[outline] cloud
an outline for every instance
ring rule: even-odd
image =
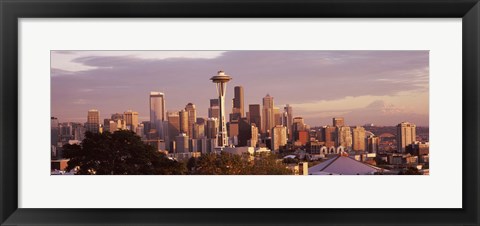
[[[77,99],[73,101],[72,104],[79,105],[84,105],[88,103],[87,100],[83,99]]]

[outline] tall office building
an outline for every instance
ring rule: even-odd
[[[282,117],[283,115],[280,111],[280,109],[276,107],[273,108],[274,118],[274,126],[279,125],[283,125]]]
[[[345,122],[343,117],[337,117],[333,118],[333,125],[334,127],[338,127],[345,126]]]
[[[293,115],[293,111],[292,107],[288,104],[284,107],[283,120],[283,125],[286,126],[287,130],[287,136],[291,141],[292,137],[292,133]]]
[[[170,141],[173,141],[176,136],[180,133],[180,124],[179,113],[177,112],[167,112],[168,130],[168,137]]]
[[[367,150],[365,150],[369,153],[377,153],[379,149],[379,146],[380,138],[374,135],[369,135],[371,136],[368,136],[366,140],[367,140]]]
[[[245,118],[241,118],[238,122],[238,142],[237,146],[241,147],[244,146],[248,146],[248,141],[252,139],[252,125],[248,123],[247,119]]]
[[[352,137],[351,128],[347,126],[337,126],[337,146],[342,146],[346,149],[344,150],[349,150],[352,146]]]
[[[164,125],[165,117],[165,97],[164,93],[158,92],[150,92],[150,123],[151,128],[156,130],[156,133],[159,139],[165,139]]]
[[[208,118],[219,118],[220,114],[219,100],[217,99],[210,99],[210,107],[208,109]]]
[[[188,131],[187,135],[190,137],[192,137],[193,136],[193,132],[194,126],[196,122],[196,109],[194,104],[190,103],[188,103],[185,108],[185,112],[186,110],[188,114]]]
[[[208,118],[207,121],[205,131],[206,135],[208,139],[216,139],[218,134],[218,119],[216,118]]]
[[[306,126],[302,117],[296,117],[292,119],[292,135],[293,141],[295,141],[299,140],[299,133],[306,130]]]
[[[397,144],[397,152],[405,153],[406,149],[407,146],[413,143],[415,143],[416,139],[416,125],[412,123],[407,122],[403,122],[397,125],[397,134],[396,138]]]
[[[194,124],[192,138],[195,139],[201,139],[205,137],[205,122],[198,122]]]
[[[189,152],[189,137],[184,133],[180,133],[179,135],[175,137],[175,141],[176,153],[185,153]]]
[[[366,133],[365,128],[360,126],[357,126],[352,129],[353,141],[353,145],[352,147],[354,151],[365,151],[366,145],[365,147]]]
[[[259,127],[260,132],[262,132],[262,125],[261,114],[260,105],[258,104],[250,104],[249,107],[249,123],[253,125],[254,124],[258,129]]]
[[[111,115],[111,119],[115,121],[120,120],[124,120],[124,114],[118,113],[113,114]]]
[[[285,127],[281,125],[277,125],[273,128],[272,129],[272,151],[277,152],[279,152],[281,146],[283,146],[287,144],[287,138],[286,131],[286,127]]]
[[[188,112],[182,109],[178,112],[179,118],[180,133],[184,133],[188,136],[188,117]]]
[[[234,120],[238,120],[243,117],[244,117],[244,94],[243,87],[241,86],[235,86],[234,89],[234,95],[233,102],[232,113],[230,117],[230,121]]]
[[[322,127],[322,141],[324,141],[326,147],[331,147],[336,145],[337,137],[336,127],[330,126],[326,126]]]
[[[51,145],[56,146],[57,146],[58,140],[59,142],[60,130],[58,118],[54,117],[51,117]]]
[[[132,130],[130,131],[136,132],[136,128],[137,128],[139,123],[138,120],[138,112],[135,112],[131,110],[127,110],[129,111],[124,112],[124,118],[127,129]]]
[[[263,125],[262,126],[265,134],[271,135],[271,130],[274,126],[275,122],[274,115],[274,102],[273,97],[271,97],[268,93],[263,99],[262,104],[263,102],[262,113],[262,121]]]
[[[92,109],[88,111],[87,117],[86,130],[91,132],[94,133],[98,133],[100,128],[100,120],[99,111],[95,109]]]

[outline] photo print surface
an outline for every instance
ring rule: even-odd
[[[324,51],[320,50],[294,51],[233,50],[229,51],[77,51],[57,50],[51,53],[51,175],[310,175],[429,175],[429,51]]]

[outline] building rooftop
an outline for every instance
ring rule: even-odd
[[[373,174],[376,172],[381,172],[387,170],[377,167],[358,161],[347,156],[340,155],[336,157],[309,168],[309,174],[314,175],[366,175]]]

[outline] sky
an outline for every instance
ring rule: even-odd
[[[128,110],[138,111],[140,121],[149,121],[149,94],[152,90],[165,93],[167,111],[179,111],[189,103],[195,104],[197,111],[197,117],[206,117],[210,99],[218,98],[215,86],[210,80],[220,69],[233,78],[227,85],[226,104],[226,114],[231,113],[234,86],[243,86],[246,112],[249,104],[262,104],[262,98],[268,94],[273,97],[275,106],[281,109],[287,104],[293,107],[293,117],[304,117],[306,123],[311,126],[332,125],[332,117],[344,117],[346,124],[351,126],[369,124],[392,126],[404,121],[412,122],[419,126],[428,126],[429,118],[429,51],[423,51],[175,51],[51,51],[51,114],[62,122],[86,122],[88,109],[99,109],[101,121],[115,113],[122,113]]]

